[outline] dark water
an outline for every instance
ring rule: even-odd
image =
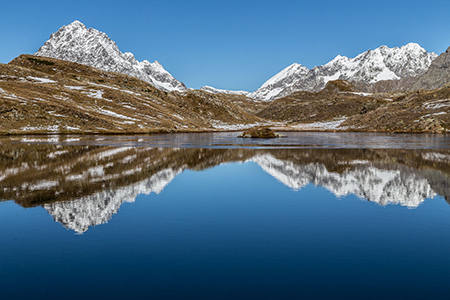
[[[311,134],[308,139],[315,140],[318,147],[294,149],[265,147],[257,140],[244,147],[217,146],[233,136],[225,134],[212,137],[177,135],[172,146],[167,136],[121,137],[34,137],[1,139],[0,151],[0,299],[280,299],[448,299],[450,274],[450,150],[446,136],[407,136]],[[364,140],[370,141],[369,145],[382,145],[382,138],[389,147],[360,147]]]

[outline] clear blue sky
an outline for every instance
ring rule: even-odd
[[[34,53],[55,31],[77,19],[86,25],[107,33],[117,44],[122,52],[132,52],[138,60],[159,61],[170,73],[190,87],[197,88],[208,84],[218,88],[253,91],[283,68],[295,62],[300,63],[310,68],[327,63],[338,54],[353,57],[362,52],[384,45],[392,47],[405,45],[409,42],[416,42],[427,50],[440,54],[450,46],[450,0],[409,1],[381,0],[377,1],[353,0],[330,1],[326,0],[292,1],[288,0],[270,1],[259,0],[241,1],[230,0],[224,1],[182,0],[148,1],[92,1],[79,0],[75,1],[2,1],[0,24],[0,63],[6,63],[22,53]]]

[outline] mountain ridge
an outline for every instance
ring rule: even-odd
[[[151,63],[146,60],[140,62],[136,60],[133,54],[129,52],[122,53],[115,42],[110,39],[107,34],[92,28],[88,28],[82,23],[76,20],[70,24],[62,26],[57,32],[51,34],[50,39],[44,43],[34,55],[39,56],[61,59],[91,66],[109,72],[116,72],[132,76],[147,82],[164,91],[186,91],[187,89],[184,84],[176,79],[168,72],[163,67],[158,61]]]
[[[274,126],[276,130],[320,130],[406,132],[446,132],[450,130],[450,108],[448,104],[450,85],[445,85],[450,79],[450,49],[436,58],[434,53],[429,53],[417,44],[411,43],[401,47],[391,48],[384,46],[363,53],[353,58],[338,55],[327,64],[309,69],[299,63],[294,63],[262,84],[262,101],[252,93],[223,90],[206,86],[198,90],[188,89],[168,73],[159,62],[138,62],[130,52],[122,53],[114,42],[104,33],[86,26],[77,20],[68,25],[61,27],[38,51],[38,56],[21,55],[6,65],[0,63],[0,134],[65,133],[131,133],[241,130],[256,126]],[[415,77],[406,77],[417,73],[423,74]],[[423,91],[436,86],[440,88]]]
[[[250,98],[258,100],[269,101],[287,96],[298,91],[308,91],[317,92],[324,88],[327,82],[338,79],[350,81],[365,90],[375,90],[371,86],[381,81],[389,81],[380,86],[388,86],[390,91],[398,86],[412,89],[417,80],[410,80],[409,78],[423,75],[437,56],[434,52],[428,52],[415,42],[403,46],[390,48],[386,46],[381,46],[373,50],[366,51],[353,58],[337,55],[334,59],[323,65],[314,67],[310,69],[298,63],[292,64],[270,78],[256,90],[252,92],[220,89],[209,86],[204,86],[199,89],[216,94],[244,95]],[[137,61],[131,52],[121,53],[115,42],[104,33],[92,28],[88,28],[77,20],[69,24],[63,26],[56,32],[38,50],[35,55],[67,60],[95,67],[102,70],[122,73],[146,81],[161,90],[169,92],[174,91],[183,92],[189,90],[182,82],[176,79],[157,61],[151,63],[147,60]],[[398,80],[402,81],[397,84]]]
[[[119,73],[107,72],[82,64],[51,58],[27,55],[22,55],[5,65],[0,63],[0,133],[8,132],[15,133],[43,133],[47,132],[62,133],[97,132],[160,132],[212,130],[237,126],[249,126],[265,121],[253,115],[251,111],[259,106],[257,102],[238,95],[217,95],[197,90],[182,92],[164,92],[137,78]]]
[[[268,80],[258,89],[248,96],[256,99],[268,101],[275,99],[284,97],[298,91],[304,91],[317,92],[324,88],[327,82],[340,79],[365,84],[373,84],[380,81],[387,80],[395,80],[424,74],[428,69],[432,62],[437,56],[434,52],[429,53],[424,49],[415,43],[410,43],[404,46],[391,48],[385,46],[381,46],[373,50],[369,50],[360,54],[353,58],[339,55],[326,64],[309,69],[297,63],[292,64],[281,71]]]

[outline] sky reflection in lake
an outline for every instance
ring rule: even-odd
[[[228,299],[257,297],[262,299],[285,298],[421,299],[425,298],[444,299],[450,289],[446,283],[450,278],[450,208],[447,202],[450,198],[450,149],[403,150],[381,149],[280,149],[274,150],[129,147],[111,147],[78,145],[12,144],[2,143],[0,174],[0,222],[1,291],[5,298],[33,299],[124,298]]]

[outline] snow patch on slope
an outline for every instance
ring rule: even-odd
[[[219,89],[209,86],[204,86],[200,88],[200,90],[211,93],[216,94],[223,94],[238,95],[242,95],[246,96],[250,94],[250,92],[246,91],[235,91],[229,90]]]

